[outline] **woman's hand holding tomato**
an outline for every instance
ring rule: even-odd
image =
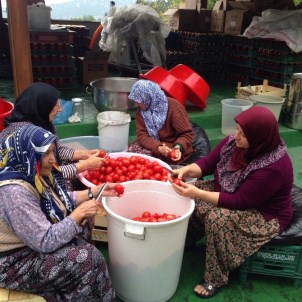
[[[186,183],[182,181],[181,180],[180,185],[178,185],[174,183],[172,183],[172,186],[176,193],[177,193],[182,196],[187,197],[189,197],[193,199],[197,197],[195,196],[198,196],[198,193],[199,189],[193,185],[191,184]]]
[[[173,150],[164,143],[158,147],[158,150],[160,154],[164,157],[169,157],[169,153]]]
[[[173,149],[169,152],[169,156],[171,160],[175,161],[179,161],[181,158],[182,154],[179,148],[175,148]]]

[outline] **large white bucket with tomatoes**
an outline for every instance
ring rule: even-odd
[[[185,240],[189,218],[193,211],[195,205],[194,200],[178,195],[173,189],[170,183],[152,180],[137,180],[123,183],[125,190],[122,197],[111,197],[104,199],[103,204],[107,213],[109,260],[109,270],[112,281],[117,294],[124,302],[161,302],[169,300],[175,293],[178,285],[182,263]],[[143,212],[148,212],[153,216],[156,212],[160,215],[165,213],[176,215],[177,219],[161,222],[145,222],[132,220],[136,217],[141,216]]]

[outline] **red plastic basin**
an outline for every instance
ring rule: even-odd
[[[3,124],[4,120],[5,117],[9,116],[14,107],[15,106],[11,103],[0,98],[0,130],[1,132],[4,128]]]
[[[163,68],[159,66],[156,66],[144,74],[140,74],[139,78],[144,79],[146,79],[152,81],[156,83],[160,86],[167,96],[169,96],[177,100],[178,101],[185,107],[185,102],[187,98],[188,94],[188,90],[184,84],[179,80],[168,72],[168,71]]]
[[[169,72],[173,76],[183,82],[183,83],[188,89],[188,98],[187,100],[191,102],[198,107],[202,109],[206,108],[206,101],[210,91],[210,87],[204,79],[193,70],[187,66],[182,64],[178,64],[178,65],[170,69]]]

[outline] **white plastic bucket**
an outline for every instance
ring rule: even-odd
[[[286,99],[278,96],[258,95],[251,95],[250,97],[249,95],[249,100],[253,102],[255,106],[262,106],[267,108],[272,111],[272,112],[278,122],[279,118],[282,106],[284,104],[285,100]]]
[[[228,135],[234,133],[236,129],[236,122],[234,121],[234,117],[241,112],[253,106],[253,102],[243,99],[235,99],[229,98],[231,99],[224,99],[221,101],[222,105],[222,113],[221,130],[223,134]]]
[[[105,150],[107,153],[112,152],[118,152],[127,151],[128,145],[129,130],[129,126],[131,119],[130,114],[124,112],[118,111],[102,111],[97,116],[98,125],[99,141],[100,148]]]
[[[29,26],[29,29],[34,30],[50,30],[51,22],[51,8],[46,6],[27,5],[27,9]]]
[[[193,211],[195,205],[194,200],[178,195],[172,188],[170,183],[148,180],[139,180],[124,183],[125,194],[121,197],[103,199],[103,204],[107,214],[108,232],[109,266],[110,275],[117,294],[124,302],[161,302],[169,300],[174,294],[178,285],[182,262],[185,240],[189,218]],[[148,211],[152,214],[156,212],[160,214],[164,212],[179,215],[177,219],[165,222],[155,223],[140,222],[130,219],[136,216],[141,216],[143,211]]]

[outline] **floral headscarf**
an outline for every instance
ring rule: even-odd
[[[167,97],[161,89],[159,85],[151,81],[147,80],[138,80],[132,87],[131,91],[128,98],[145,106],[146,109],[140,111],[142,115],[149,135],[155,139],[159,141],[158,132],[164,125],[166,120],[168,109],[168,104]]]
[[[0,143],[0,181],[18,179],[24,180],[36,188],[39,193],[41,198],[40,201],[41,208],[50,222],[55,223],[61,221],[65,215],[57,205],[53,197],[43,186],[39,174],[42,156],[47,151],[51,144],[55,141],[57,137],[48,131],[36,126],[27,126],[20,129],[11,135],[5,140]],[[44,178],[45,181],[51,185],[67,209],[67,213],[70,213],[75,207],[68,194],[65,187],[65,183],[61,181],[62,178],[55,176],[61,173],[54,168],[50,175]]]
[[[286,146],[284,142],[280,137],[278,123],[272,112],[267,108],[259,106],[255,106],[242,112],[235,117],[235,121],[240,125],[246,137],[250,147],[247,149],[237,147],[234,139],[234,135],[230,135],[228,141],[221,151],[220,158],[221,158],[217,166],[217,170],[220,184],[223,191],[234,192],[239,186],[242,181],[253,171],[262,168],[271,164],[283,157],[286,153]]]

